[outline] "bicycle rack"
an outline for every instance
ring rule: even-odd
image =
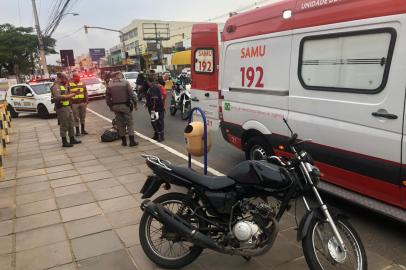
[[[207,126],[206,117],[204,112],[201,108],[197,107],[196,107],[191,110],[188,121],[189,125],[192,122],[193,118],[193,112],[195,111],[197,111],[201,114],[204,126],[204,132],[203,136],[204,142],[204,174],[207,175],[207,166],[208,160],[207,156],[208,152],[207,147]],[[188,167],[191,168],[191,155],[189,152],[188,157]]]

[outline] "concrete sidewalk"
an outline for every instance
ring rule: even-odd
[[[148,141],[140,139],[140,146],[132,148],[120,146],[120,142],[106,143],[99,142],[100,134],[104,128],[110,127],[109,123],[89,112],[88,119],[88,129],[91,134],[81,138],[83,143],[72,148],[61,148],[59,138],[59,130],[56,119],[42,120],[29,115],[15,120],[11,135],[11,143],[8,147],[8,154],[5,159],[5,180],[0,182],[0,270],[32,270],[49,269],[67,270],[76,269],[115,269],[119,270],[136,269],[140,270],[157,269],[144,254],[139,244],[138,233],[138,225],[142,212],[139,207],[141,201],[139,191],[144,182],[149,171],[140,155],[143,153],[156,154],[176,164],[186,164],[185,160]],[[300,244],[295,241],[295,221],[290,215],[286,215],[281,224],[281,232],[272,250],[265,256],[254,258],[248,263],[240,257],[232,257],[207,251],[186,269],[214,270],[219,269],[307,269]],[[370,269],[380,269],[389,262],[379,260],[380,266],[370,264]]]

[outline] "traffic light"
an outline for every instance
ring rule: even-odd
[[[84,25],[85,34],[88,34],[88,26],[86,25]]]

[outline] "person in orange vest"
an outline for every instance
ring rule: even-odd
[[[69,84],[70,88],[70,92],[76,94],[72,99],[72,109],[74,118],[74,122],[76,131],[76,136],[80,136],[80,134],[85,135],[89,133],[85,129],[85,124],[86,112],[88,101],[88,95],[85,83],[80,80],[80,75],[77,73],[73,73],[72,80]],[[79,125],[82,128],[79,131]]]

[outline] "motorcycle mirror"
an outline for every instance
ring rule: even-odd
[[[291,133],[293,136],[294,134],[294,133],[288,123],[288,122],[284,116],[283,120],[286,125]]]
[[[297,133],[293,133],[290,139],[289,140],[289,144],[291,145],[295,145],[296,141],[298,137],[298,134]]]

